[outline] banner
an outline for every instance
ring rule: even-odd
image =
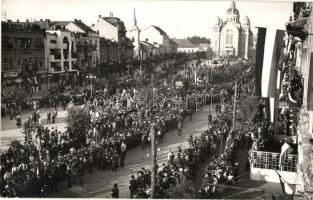
[[[256,79],[256,94],[263,97],[271,97],[275,98],[277,86],[278,68],[281,50],[284,45],[284,39],[283,41],[285,31],[281,30],[265,28],[258,28],[258,32],[256,50],[256,69],[255,73]]]
[[[279,173],[275,170],[275,171],[278,175],[280,180],[281,188],[282,186],[283,193],[290,195],[291,195],[293,196],[295,192],[291,187],[290,184],[285,181]]]
[[[308,83],[307,98],[307,109],[311,111],[313,111],[313,54],[311,51],[311,58],[309,62],[310,62],[309,69]]]

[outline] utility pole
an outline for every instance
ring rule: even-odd
[[[157,155],[155,139],[155,129],[154,131],[155,124],[153,123],[151,123],[150,132],[151,142],[152,160],[152,166],[151,183],[151,191],[150,198],[153,199],[154,199],[155,190],[156,182],[156,165],[157,159],[156,161]]]
[[[213,111],[212,98],[212,92],[213,88],[211,86],[210,93],[210,102],[211,100],[210,104],[211,102],[210,108],[211,114]]]
[[[236,105],[237,91],[237,80],[235,83],[235,89],[234,100],[233,115],[233,133],[235,131],[235,127],[236,113]]]

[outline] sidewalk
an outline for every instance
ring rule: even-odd
[[[92,174],[86,174],[84,177],[84,182],[83,186],[76,186],[71,189],[67,188],[66,181],[62,181],[59,185],[60,192],[51,194],[50,197],[85,197],[107,198],[111,198],[111,189],[114,183],[118,183],[120,194],[120,198],[129,198],[129,186],[130,176],[136,174],[138,170],[142,167],[149,169],[151,168],[151,157],[146,155],[151,155],[151,147],[147,146],[144,150],[140,145],[126,152],[127,154],[124,168],[119,167],[115,173],[110,170],[98,170],[94,169]],[[167,156],[170,149],[175,153],[180,145],[183,149],[188,147],[188,139],[191,134],[198,136],[202,132],[207,129],[207,119],[208,109],[204,109],[199,112],[194,113],[191,123],[188,116],[184,121],[182,136],[177,136],[177,128],[165,134],[163,142],[160,146],[157,159],[159,165],[167,160]]]
[[[1,117],[1,131],[13,129],[17,129],[16,123],[16,119],[14,119],[10,120],[10,116],[5,116],[7,117]],[[64,111],[62,106],[58,106],[57,108],[58,114],[56,119],[56,123],[59,123],[64,122],[65,117],[66,119],[67,111]],[[43,107],[45,108],[39,108],[40,113],[42,120],[42,124],[46,124],[47,120],[47,113],[49,110],[52,111],[55,109],[53,108],[48,109],[50,108]],[[22,124],[31,116],[34,111],[33,110],[29,110],[27,111],[26,111],[21,114]]]

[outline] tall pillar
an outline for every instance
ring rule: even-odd
[[[249,43],[249,30],[247,30],[245,36],[245,42],[244,57],[246,59],[248,59]]]

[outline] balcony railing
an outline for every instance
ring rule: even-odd
[[[76,52],[72,52],[71,55],[72,58],[77,58],[77,53]]]
[[[298,157],[297,155],[289,154],[284,160],[283,158],[281,164],[280,161],[280,153],[267,152],[261,151],[250,151],[250,159],[251,167],[264,169],[277,170],[293,172],[296,172],[297,170]]]

